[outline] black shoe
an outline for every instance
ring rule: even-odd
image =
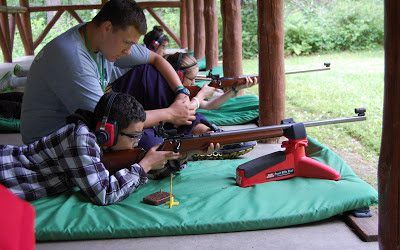
[[[208,160],[229,159],[234,159],[249,152],[254,149],[258,142],[254,141],[250,141],[248,142],[243,142],[227,145],[224,146],[217,151],[212,154],[208,155],[196,155],[192,156],[193,160]]]
[[[187,167],[186,163],[180,163],[180,161],[176,160],[169,160],[165,166],[163,167],[165,168],[155,170],[151,170],[147,173],[148,177],[149,178],[155,180],[163,179],[164,178],[170,176],[171,173],[174,174],[178,173],[179,171]]]

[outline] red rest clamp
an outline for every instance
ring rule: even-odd
[[[285,131],[285,136],[290,140],[282,142],[282,147],[286,149],[285,151],[278,151],[255,159],[238,166],[236,170],[236,182],[241,187],[247,187],[266,182],[280,180],[295,177],[301,177],[325,179],[338,181],[340,178],[340,174],[334,169],[305,155],[305,148],[308,144],[305,131],[304,125],[300,123],[296,123],[287,130],[291,131]]]

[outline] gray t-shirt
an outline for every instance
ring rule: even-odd
[[[93,111],[96,105],[103,93],[100,83],[100,75],[96,62],[91,56],[78,30],[82,23],[72,28],[59,36],[46,45],[37,55],[34,60],[30,69],[23,99],[21,115],[21,131],[23,142],[27,144],[39,139],[64,126],[65,124],[65,118],[79,108]],[[133,45],[131,51],[131,55],[123,59],[123,67],[132,67],[136,65],[149,63],[150,57],[150,51],[142,45]],[[103,65],[105,72],[105,85],[120,77],[123,72],[112,63],[108,61],[104,58]],[[101,66],[102,56],[100,51],[96,56]]]

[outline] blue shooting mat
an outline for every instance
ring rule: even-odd
[[[344,161],[327,147],[309,138],[308,155],[336,169],[341,175],[341,180],[335,181],[297,177],[287,180],[270,182],[246,188],[238,187],[235,182],[235,168],[249,159],[205,161],[190,162],[188,167],[173,179],[173,192],[180,205],[170,209],[165,205],[153,206],[142,203],[142,198],[161,189],[168,192],[169,180],[151,181],[120,203],[108,206],[97,206],[92,204],[77,190],[52,197],[43,198],[32,203],[36,209],[36,239],[40,241],[83,240],[195,234],[231,232],[275,228],[319,221],[347,211],[376,204],[378,199],[376,190],[358,177]]]

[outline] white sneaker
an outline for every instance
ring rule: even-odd
[[[9,71],[5,73],[0,79],[0,91],[3,91],[5,88],[10,87],[10,83],[12,76],[13,76],[12,71]]]

